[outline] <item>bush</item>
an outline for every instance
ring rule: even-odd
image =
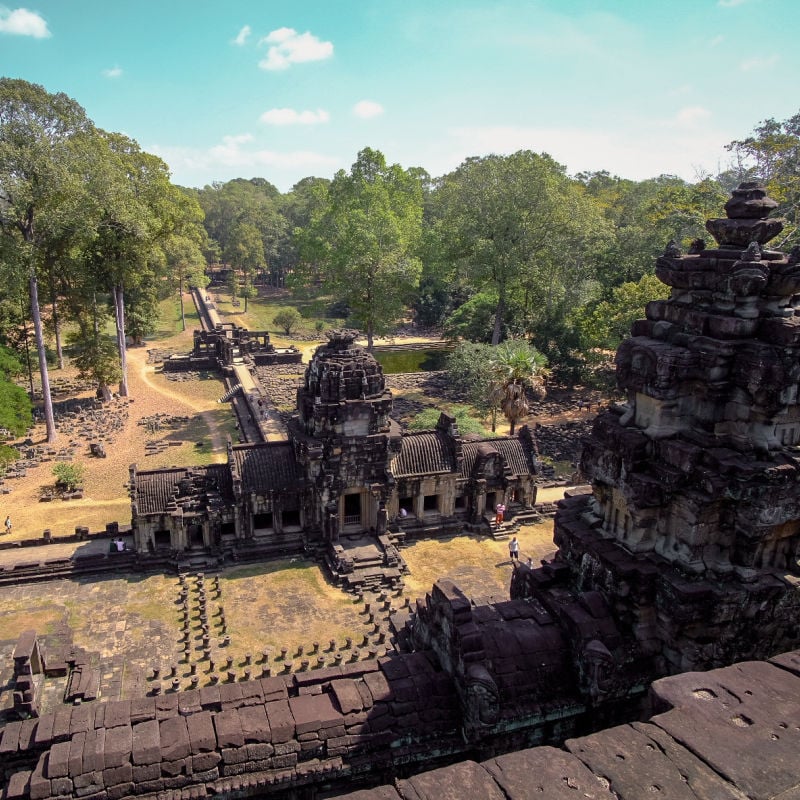
[[[84,466],[80,464],[61,462],[53,466],[52,473],[55,477],[57,486],[62,487],[69,491],[73,491],[82,484],[84,473]]]
[[[454,405],[447,413],[455,417],[460,435],[477,434],[484,436],[488,435],[481,423],[472,415],[469,408],[463,405]],[[441,413],[440,409],[431,407],[425,409],[416,415],[409,425],[410,430],[431,430],[435,428]]]
[[[294,308],[288,308],[280,311],[273,317],[273,323],[283,330],[286,335],[290,335],[297,327],[300,323],[302,318],[301,314]]]

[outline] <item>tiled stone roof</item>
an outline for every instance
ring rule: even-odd
[[[489,447],[497,451],[503,458],[514,475],[531,474],[536,473],[535,455],[529,445],[523,440],[516,437],[501,437],[494,439],[475,441],[465,441],[463,445],[463,458],[460,477],[465,479],[470,477],[479,453]]]
[[[190,478],[195,486],[192,494],[201,496],[207,494],[213,496],[218,494],[225,503],[229,504],[233,502],[233,496],[230,472],[227,464],[215,464],[190,468],[171,468],[149,471],[138,472],[136,476],[136,490],[135,497],[139,514],[157,514],[164,513],[167,505],[175,496],[177,487],[183,478]]]
[[[453,456],[448,443],[448,437],[443,433],[436,431],[403,434],[401,450],[393,460],[391,467],[393,474],[397,477],[401,477],[425,474],[439,474],[454,471]]]
[[[303,473],[295,458],[292,445],[284,442],[277,442],[255,446],[233,447],[233,456],[242,481],[243,492],[263,492],[273,490],[300,490],[303,477]]]
[[[185,468],[172,468],[159,470],[139,472],[136,477],[136,492],[135,497],[139,514],[163,513],[168,502],[173,498],[176,486],[181,479],[188,476],[189,470]]]

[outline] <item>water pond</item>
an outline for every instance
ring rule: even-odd
[[[444,369],[446,365],[446,360],[451,350],[442,348],[407,349],[387,350],[375,349],[374,354],[375,358],[381,365],[385,374],[393,374],[410,372],[433,371]]]

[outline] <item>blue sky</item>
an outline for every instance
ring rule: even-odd
[[[382,150],[390,162],[423,167],[436,177],[451,170],[469,156],[529,149],[550,154],[571,172],[601,169],[635,180],[671,172],[692,181],[727,164],[726,142],[746,136],[764,118],[784,119],[798,112],[800,4],[797,0],[322,0],[29,0],[25,6],[0,4],[0,74],[38,83],[76,98],[99,127],[124,133],[168,162],[175,182],[192,187],[235,177],[264,177],[284,192],[306,175],[329,176],[352,163],[365,145]]]

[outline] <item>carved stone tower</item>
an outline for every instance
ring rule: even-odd
[[[718,246],[709,249],[698,239],[684,256],[672,242],[657,262],[656,275],[672,289],[669,299],[651,302],[617,353],[617,382],[627,393],[627,403],[600,415],[584,448],[581,468],[592,484],[592,493],[566,501],[557,517],[555,538],[574,585],[581,590],[602,589],[645,651],[655,656],[661,673],[713,668],[743,658],[762,658],[798,645],[800,526],[800,258],[763,247],[783,228],[780,220],[766,218],[776,205],[756,183],[741,184],[725,207],[728,217],[706,223]]]
[[[391,481],[387,471],[391,451],[400,447],[400,429],[390,418],[393,397],[386,387],[381,366],[370,353],[355,343],[358,331],[341,330],[330,332],[328,343],[318,347],[306,371],[303,385],[297,391],[298,419],[292,437],[298,458],[315,483],[320,527],[326,529],[335,518],[341,526],[359,529],[377,527],[380,502],[391,492]],[[328,531],[329,537],[334,538],[338,531]]]

